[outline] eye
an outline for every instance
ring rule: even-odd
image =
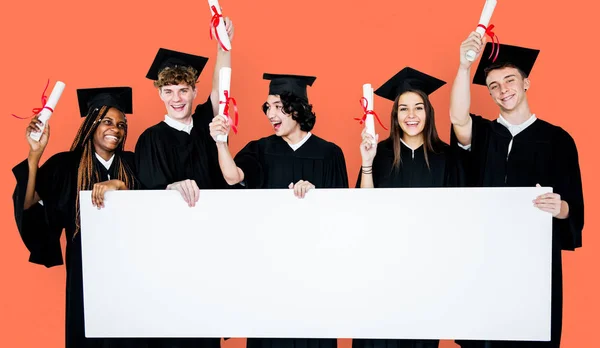
[[[419,106],[418,105],[417,110],[424,110],[424,107],[423,106]]]
[[[120,123],[118,126],[118,128],[122,129],[126,129],[127,127],[127,125],[123,123]]]
[[[402,112],[406,112],[408,109],[406,107],[402,107],[398,110]]]
[[[103,123],[107,125],[111,125],[112,123],[113,122],[109,119],[105,119],[104,121],[103,119]]]

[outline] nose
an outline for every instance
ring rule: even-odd
[[[173,93],[173,96],[172,101],[179,101],[181,100],[181,96],[179,92],[175,92],[177,93]]]

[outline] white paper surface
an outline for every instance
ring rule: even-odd
[[[224,115],[225,107],[227,102],[227,98],[225,95],[225,90],[231,95],[230,87],[231,73],[231,68],[227,67],[224,67],[219,70],[219,115]],[[217,135],[217,141],[222,142],[227,142],[228,135]]]
[[[39,141],[42,135],[46,125],[52,114],[53,113],[50,109],[54,110],[64,90],[65,85],[62,81],[57,81],[45,105],[49,108],[47,108],[43,108],[40,113],[38,120],[42,122],[40,132],[31,132],[29,137],[34,140]]]
[[[532,201],[537,195],[551,191],[543,188],[482,188],[460,189],[440,188],[436,189],[312,189],[303,200],[294,197],[292,190],[202,190],[197,205],[190,209],[176,191],[115,191],[106,193],[104,210],[92,207],[89,191],[81,193],[81,215],[86,333],[88,337],[267,337],[417,338],[521,340],[546,340],[550,338],[551,216],[533,207]]]
[[[478,24],[481,24],[488,28],[488,26],[491,18],[497,4],[497,0],[486,0],[484,7],[481,14],[480,19]],[[469,50],[466,54],[467,59],[470,61],[474,61],[476,54],[474,50]],[[486,30],[479,26],[476,28],[476,32],[483,36]]]
[[[224,18],[220,18],[220,21],[216,29],[218,33],[218,38],[222,43],[228,51],[231,50],[231,43],[228,36],[225,25]],[[215,14],[212,11],[212,6],[215,6],[216,10],[217,10],[218,14],[222,15],[221,7],[220,6],[218,0],[208,0],[209,7],[211,10],[211,16]]]
[[[367,101],[367,111],[374,111],[374,104],[373,89],[371,84],[363,84],[363,96]],[[367,114],[366,116],[365,125],[368,133],[375,139],[375,133],[374,118],[372,114]]]

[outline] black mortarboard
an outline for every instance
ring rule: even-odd
[[[154,60],[146,76],[146,78],[153,80],[158,80],[158,75],[164,68],[169,67],[181,66],[184,67],[193,67],[197,72],[196,78],[198,78],[206,64],[208,60],[208,58],[180,52],[166,49],[164,48],[160,48],[156,55]]]
[[[77,94],[80,113],[81,117],[86,117],[90,108],[99,108],[106,106],[117,108],[125,114],[132,114],[132,87],[103,87],[99,88],[77,89]]]
[[[379,96],[394,101],[397,96],[408,90],[419,90],[429,95],[441,87],[446,84],[446,82],[421,72],[410,67],[406,67],[386,82],[373,93]]]
[[[502,44],[499,47],[499,52],[496,61],[492,62],[493,57],[488,59],[492,51],[492,43],[488,42],[485,47],[481,55],[481,58],[473,79],[473,83],[480,85],[487,86],[486,81],[485,69],[490,66],[493,65],[505,63],[509,63],[517,67],[521,70],[528,76],[532,69],[539,53],[539,50]]]
[[[290,93],[298,97],[308,100],[307,91],[307,86],[311,86],[317,78],[313,76],[291,75],[263,73],[263,79],[271,81],[269,87],[269,95],[280,95],[286,92]]]

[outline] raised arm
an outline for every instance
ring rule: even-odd
[[[219,72],[221,68],[226,67],[231,67],[231,52],[223,50],[223,48],[217,42],[217,54],[214,72],[213,77],[212,89],[210,98],[212,103],[213,111],[213,116],[217,116],[219,108]],[[230,41],[234,40],[233,39],[234,33],[234,27],[232,21],[226,17],[224,18],[225,22],[227,31]]]
[[[456,77],[452,86],[450,101],[450,117],[454,132],[460,144],[467,145],[471,144],[472,128],[472,121],[470,115],[470,105],[471,101],[470,90],[471,86],[470,79],[472,62],[466,59],[466,52],[472,50],[476,52],[476,59],[480,56],[486,41],[484,37],[483,40],[478,33],[472,32],[466,40],[461,43],[460,50],[460,63]]]

